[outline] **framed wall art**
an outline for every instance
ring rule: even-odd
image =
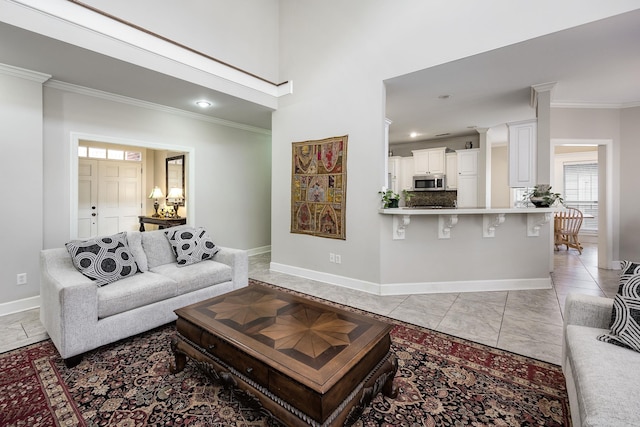
[[[329,238],[346,240],[345,224],[346,200],[347,135],[319,140],[292,143],[292,177],[291,200],[291,232]]]

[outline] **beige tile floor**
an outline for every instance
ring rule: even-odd
[[[270,253],[250,257],[250,277],[334,301],[426,327],[449,334],[554,363],[559,364],[561,356],[562,310],[567,293],[574,292],[614,297],[618,286],[618,271],[597,269],[597,249],[595,245],[587,245],[581,256],[574,250],[567,251],[562,249],[554,253],[553,289],[543,290],[388,296],[377,296],[328,284],[269,271]],[[39,321],[37,309],[0,317],[0,353],[5,351],[45,339],[47,335]]]

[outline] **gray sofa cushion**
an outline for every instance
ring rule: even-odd
[[[169,278],[149,271],[111,284],[98,289],[98,318],[102,319],[115,314],[121,313],[173,297],[178,294],[177,290],[178,282]]]
[[[129,248],[134,257],[137,264],[139,268],[142,272],[148,271],[148,266],[147,257],[142,246],[141,232],[137,231],[128,231],[127,234],[127,241],[129,245]]]
[[[230,266],[212,260],[208,260],[199,263],[190,265],[186,267],[180,267],[175,263],[158,266],[152,269],[151,271],[172,279],[178,282],[178,292],[183,293],[189,292],[216,284],[232,280],[232,270]]]
[[[142,246],[147,257],[148,267],[150,270],[158,266],[176,262],[176,256],[171,245],[164,234],[163,230],[154,230],[156,231],[145,232],[141,232]]]
[[[631,350],[616,346],[597,340],[598,335],[608,332],[608,330],[574,325],[568,325],[566,329],[566,336],[568,351],[567,356],[571,365],[577,392],[583,426],[636,426],[640,417],[640,400],[635,398],[640,382],[640,354]]]

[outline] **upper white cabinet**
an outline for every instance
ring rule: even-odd
[[[537,127],[537,120],[529,120],[508,124],[509,133],[508,144],[508,151],[509,161],[508,166],[510,187],[532,187],[536,185]]]
[[[445,157],[446,169],[445,167],[446,181],[446,190],[453,190],[457,189],[457,183],[458,169],[457,164],[458,156],[455,152],[453,153],[446,153]]]
[[[478,165],[479,149],[468,149],[466,150],[459,150],[456,152],[457,156],[457,167],[458,175],[478,175]]]
[[[434,174],[445,174],[445,159],[446,147],[440,147],[440,148],[413,150],[414,168],[415,175]]]

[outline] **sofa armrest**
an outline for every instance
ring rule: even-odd
[[[212,260],[229,265],[232,269],[232,277],[234,288],[235,290],[248,285],[248,256],[247,251],[238,249],[223,247],[219,246],[219,250]]]
[[[569,325],[577,325],[605,329],[609,328],[613,304],[613,299],[596,296],[572,293],[567,295],[565,302],[564,319],[564,328]]]
[[[70,256],[64,248],[42,250],[40,255],[41,273],[40,294],[41,298],[40,317],[42,323],[64,359],[76,355],[75,349],[81,347],[82,343],[74,341],[81,340],[83,335],[81,331],[91,331],[95,326],[98,320],[98,308],[97,287],[95,282],[83,275],[73,266]]]

